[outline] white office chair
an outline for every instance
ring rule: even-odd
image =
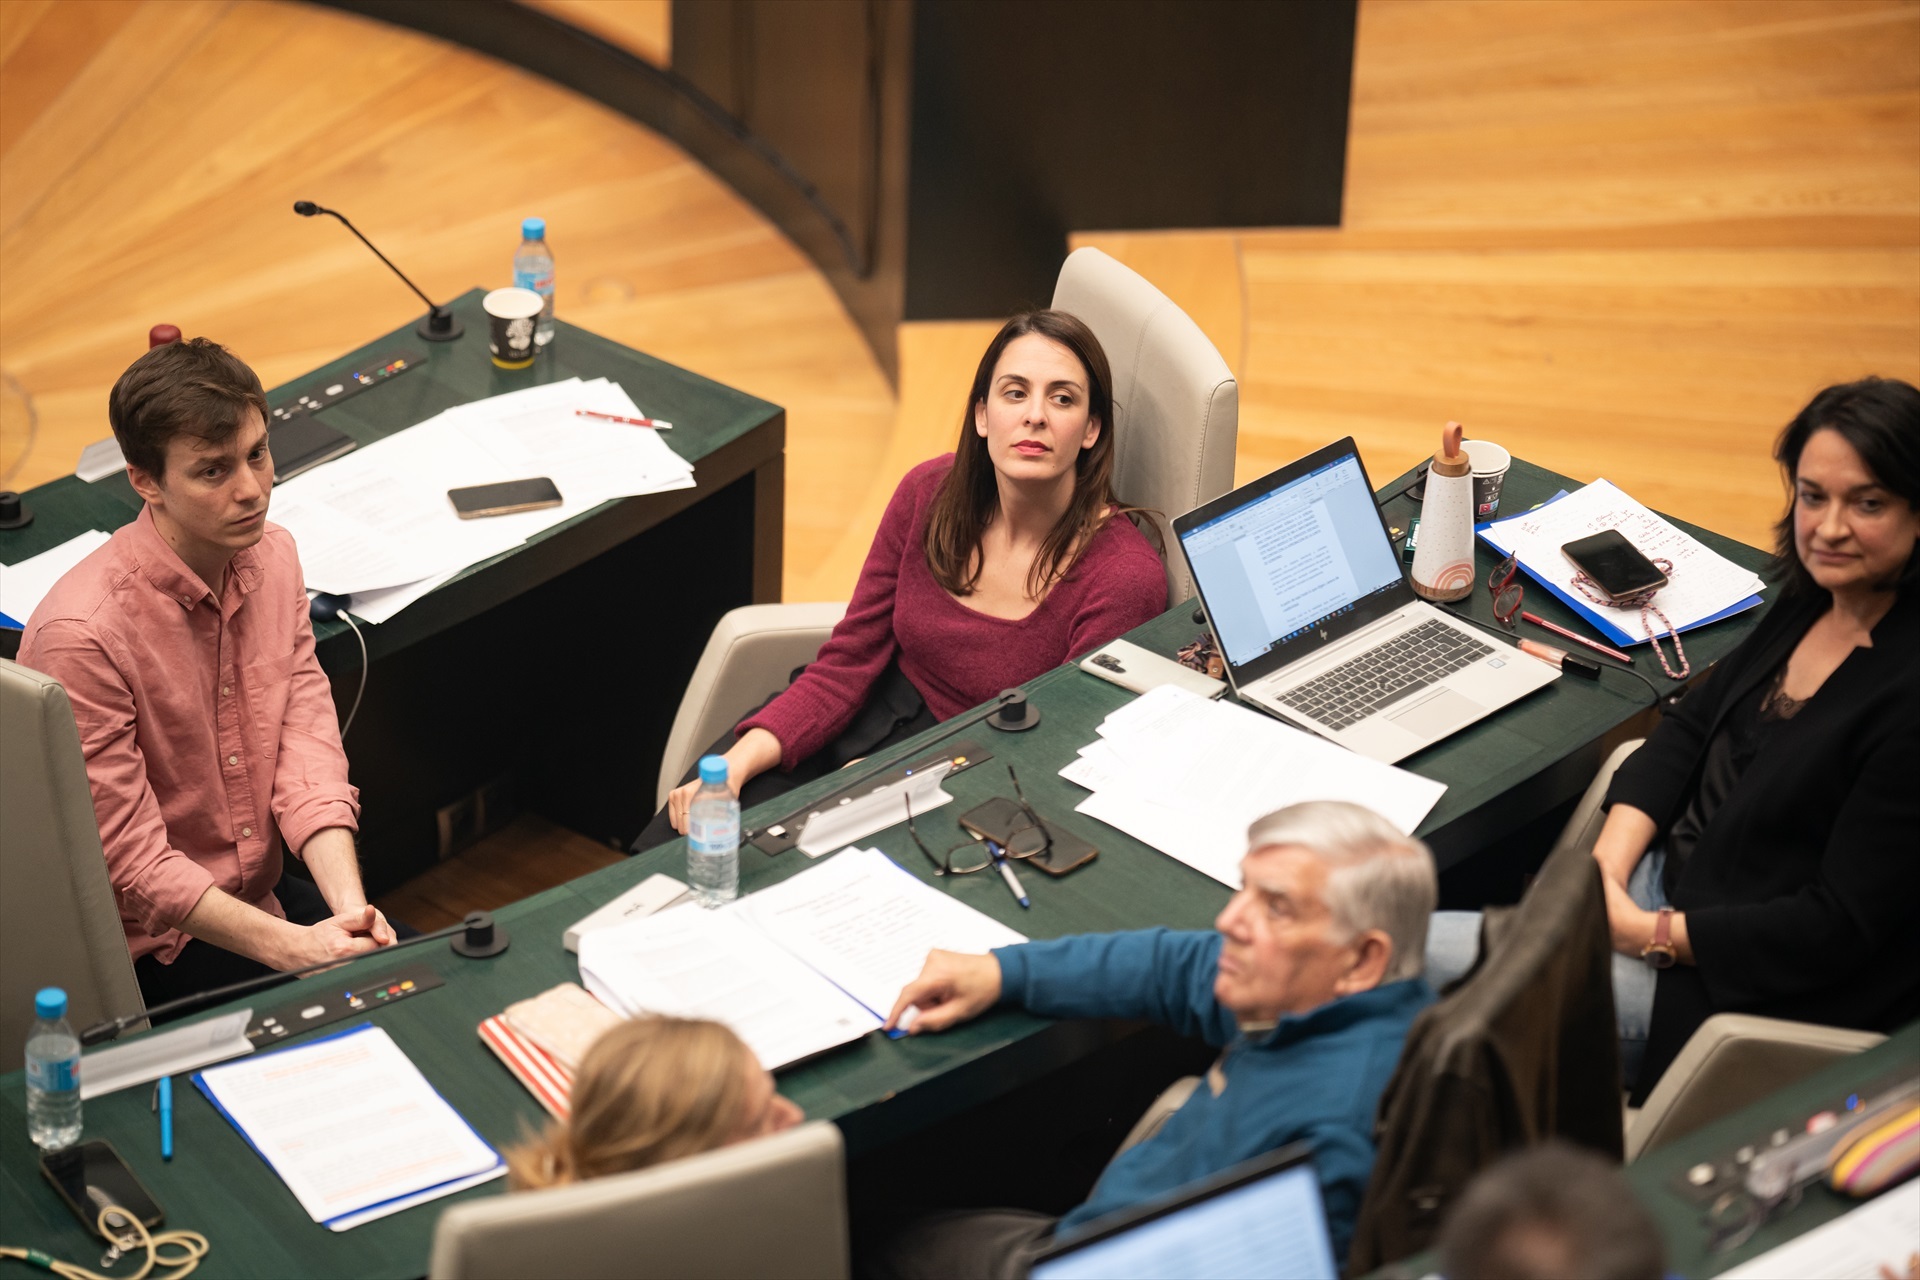
[[[1116,423],[1115,491],[1126,503],[1145,509],[1159,537],[1168,577],[1170,603],[1179,604],[1194,595],[1191,575],[1170,530],[1171,519],[1231,490],[1237,444],[1238,387],[1224,360],[1192,319],[1145,279],[1098,249],[1082,248],[1068,257],[1058,278],[1052,306],[1078,316],[1095,334],[1110,362]],[[712,637],[683,698],[661,763],[656,808],[691,767],[697,754],[761,700],[783,687],[791,670],[811,661],[844,612],[844,605],[798,604],[748,607],[725,615]]]
[[[643,1170],[548,1190],[520,1192],[457,1204],[444,1211],[436,1229],[429,1271],[432,1280],[517,1280],[521,1277],[631,1277],[635,1280],[722,1277],[846,1277],[850,1266],[842,1139],[835,1125],[817,1120],[784,1132]]]
[[[69,994],[69,1021],[76,1027],[145,1011],[108,876],[75,718],[64,688],[49,676],[0,658],[0,1063],[18,1064],[33,1015],[33,991],[57,985]]]

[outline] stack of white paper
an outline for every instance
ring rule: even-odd
[[[1605,530],[1617,530],[1646,557],[1671,561],[1670,582],[1657,593],[1654,602],[1678,631],[1757,605],[1763,580],[1686,534],[1606,480],[1602,479],[1536,509],[1489,525],[1481,533],[1488,543],[1504,553],[1514,554],[1528,574],[1598,626],[1617,644],[1643,644],[1649,639],[1638,606],[1623,608],[1595,604],[1574,587],[1575,568],[1561,550],[1565,544]]]
[[[295,478],[274,489],[269,517],[294,534],[310,589],[353,596],[351,613],[369,622],[383,622],[467,566],[511,550],[526,539],[612,499],[694,486],[693,469],[654,430],[577,416],[578,408],[636,417],[641,413],[617,382],[572,379],[465,404]],[[447,497],[448,489],[535,477],[551,477],[565,501],[559,507],[473,520],[458,519]]]
[[[1175,686],[1159,686],[1113,713],[1099,728],[1100,737],[1059,775],[1094,792],[1076,808],[1237,889],[1247,829],[1254,820],[1286,805],[1312,800],[1346,800],[1374,810],[1403,832],[1411,833],[1443,794],[1445,785],[1375,761],[1234,704],[1207,699]]]
[[[581,983],[611,1008],[629,1015],[652,1013],[715,1019],[730,1026],[770,1070],[860,1038],[883,1023],[901,989],[917,976],[931,948],[978,952],[1026,941],[1024,936],[917,879],[878,850],[848,849],[803,873],[715,911],[685,904],[626,924],[588,932],[579,941]]]
[[[275,1170],[314,1220],[337,1232],[505,1174],[501,1156],[440,1096],[383,1029],[365,1023],[350,1030],[200,1072],[193,1081]]]

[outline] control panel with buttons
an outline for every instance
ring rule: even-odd
[[[444,985],[444,979],[427,963],[411,965],[375,981],[357,982],[351,989],[343,988],[323,974],[295,984],[310,991],[306,997],[255,1017],[245,1033],[257,1047],[278,1043],[304,1032],[400,1002]]]
[[[324,386],[297,393],[283,392],[269,402],[270,426],[289,421],[307,414],[320,412],[363,391],[379,385],[411,369],[426,364],[427,357],[422,350],[405,350],[391,353],[352,371]]]

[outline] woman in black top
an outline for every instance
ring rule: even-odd
[[[1790,508],[1778,525],[1779,598],[1752,635],[1669,715],[1619,770],[1608,793],[1609,814],[1593,851],[1604,876],[1614,950],[1650,966],[1638,983],[1615,981],[1624,1033],[1655,972],[1645,1058],[1633,1082],[1641,1100],[1700,1023],[1715,1012],[1742,1012],[1887,1032],[1920,1015],[1920,552],[1920,391],[1902,381],[1869,379],[1823,390],[1786,429],[1775,450],[1793,489]]]

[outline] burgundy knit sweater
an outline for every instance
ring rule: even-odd
[[[1166,581],[1161,561],[1141,533],[1124,517],[1109,518],[1085,548],[1073,569],[1026,618],[1015,621],[989,617],[952,598],[935,580],[925,560],[924,538],[934,497],[954,462],[951,453],[918,465],[903,478],[887,508],[846,613],[815,659],[784,693],[736,729],[764,728],[775,735],[783,746],[782,768],[790,769],[834,739],[850,724],[893,657],[898,656],[900,668],[937,719],[945,720],[1110,641],[1163,612],[1167,604]]]

